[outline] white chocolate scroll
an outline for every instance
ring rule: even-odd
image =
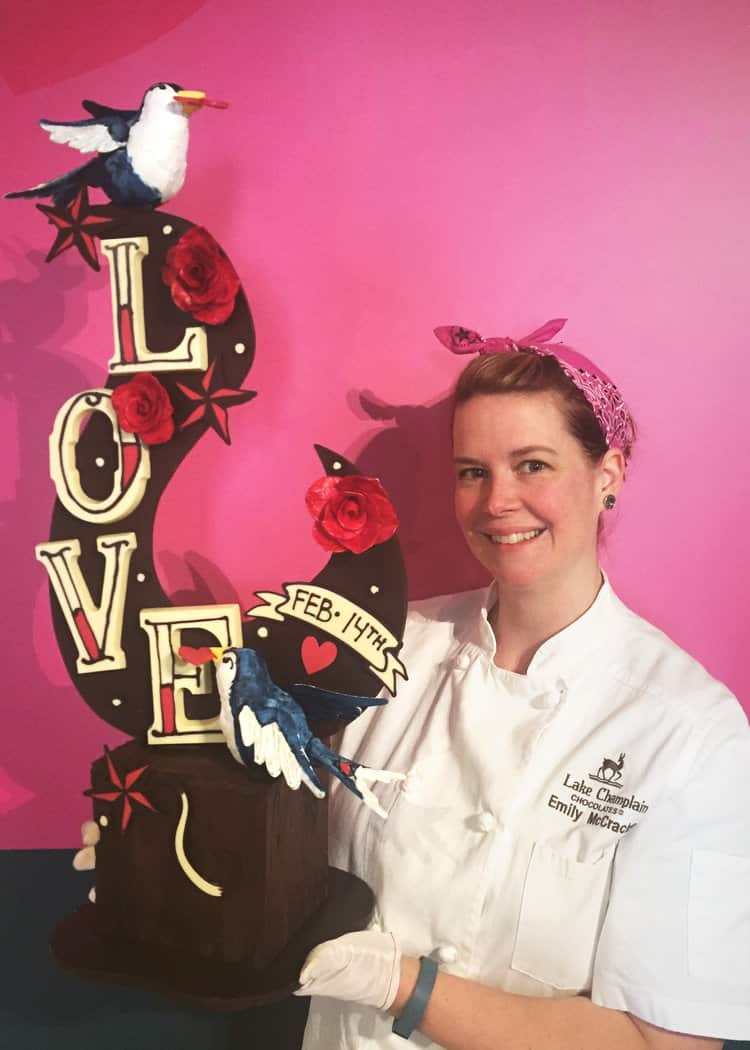
[[[405,667],[394,653],[401,644],[392,632],[375,617],[363,608],[334,592],[310,583],[285,584],[285,593],[256,592],[262,603],[246,611],[248,615],[282,622],[288,616],[317,628],[349,646],[367,661],[370,669],[395,696],[397,675],[407,678]]]
[[[221,897],[223,892],[222,887],[210,882],[198,873],[187,857],[184,847],[184,837],[189,811],[189,802],[186,794],[181,791],[181,813],[175,833],[175,850],[178,862],[182,871],[193,885],[202,892],[210,896]]]

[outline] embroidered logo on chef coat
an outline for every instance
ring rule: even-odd
[[[577,777],[566,771],[561,787],[549,796],[547,806],[576,823],[586,814],[586,823],[623,835],[637,825],[638,821],[628,821],[627,817],[634,813],[645,814],[648,810],[648,804],[633,793],[625,795],[622,774],[626,754],[621,752],[617,760],[605,756],[595,773],[589,773],[582,777]],[[596,787],[586,781],[595,781],[602,786]]]
[[[596,774],[588,773],[589,778],[605,784],[612,784],[617,783],[618,787],[622,780],[622,769],[624,764],[625,754],[621,752],[618,761],[605,757]]]

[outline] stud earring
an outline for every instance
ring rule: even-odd
[[[613,509],[616,503],[616,496],[612,494],[608,494],[604,499],[604,507],[608,510]]]

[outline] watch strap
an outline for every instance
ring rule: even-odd
[[[432,958],[421,956],[419,972],[413,991],[398,1017],[393,1022],[392,1031],[403,1038],[408,1039],[421,1022],[434,987],[438,969],[437,963]]]

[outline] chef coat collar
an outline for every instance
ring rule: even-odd
[[[534,654],[525,676],[531,680],[545,680],[553,676],[568,681],[576,669],[585,666],[590,655],[600,648],[604,641],[611,638],[616,629],[614,624],[615,610],[618,600],[605,573],[602,571],[603,582],[592,605],[575,621],[545,641]],[[476,619],[470,629],[470,635],[463,640],[476,644],[493,659],[496,651],[495,637],[489,622],[489,612],[497,602],[496,581],[483,592],[481,605]]]

